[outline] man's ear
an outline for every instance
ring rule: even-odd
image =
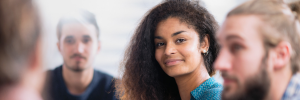
[[[97,51],[99,54],[101,47],[101,43],[102,42],[98,41]]]
[[[274,51],[275,55],[273,59],[274,61],[273,60],[274,64],[274,70],[282,69],[283,68],[290,63],[291,52],[292,50],[290,43],[283,41],[279,43],[274,49]]]
[[[59,51],[60,52],[61,52],[60,43],[59,45],[60,42],[58,41],[57,43],[57,47]]]
[[[202,41],[203,41],[201,44],[201,48],[200,49],[202,53],[204,53],[208,52],[210,43],[209,44],[210,37],[207,35],[205,35],[205,38],[204,36]]]

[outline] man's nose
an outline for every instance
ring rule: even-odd
[[[223,71],[228,70],[232,68],[232,63],[231,65],[232,60],[231,62],[232,57],[230,55],[229,51],[225,50],[223,50],[221,49],[217,57],[217,58],[214,63],[214,67],[216,70]]]
[[[83,53],[84,51],[84,44],[79,42],[76,44],[76,53]]]

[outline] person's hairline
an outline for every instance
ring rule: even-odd
[[[91,25],[95,28],[96,32],[96,34],[95,32],[96,36],[97,42],[100,42],[100,30],[97,28],[98,27],[93,24],[89,22],[83,22],[83,23],[81,22],[77,22],[73,21],[75,22],[70,22],[64,23],[60,25],[58,23],[57,27],[56,31],[57,29],[57,38],[59,43],[60,41],[60,40],[62,37],[62,31],[64,26],[68,24],[82,24],[82,25],[86,24]]]
[[[255,30],[256,28],[259,35],[260,33],[261,39],[262,39],[266,38],[262,35],[266,33],[262,32],[266,29],[262,28],[264,27],[268,26],[267,27],[272,29],[273,30],[277,30],[275,29],[274,28],[274,27],[268,23],[268,22],[264,20],[263,15],[257,14],[243,13],[239,14],[232,14],[228,16],[227,16],[225,20],[226,20],[230,17],[251,17],[249,16],[255,17],[255,20],[256,18],[258,23],[256,23],[255,28]]]

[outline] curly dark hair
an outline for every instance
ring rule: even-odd
[[[203,7],[199,3],[199,1],[179,0],[166,0],[149,11],[141,22],[131,40],[131,42],[125,53],[124,60],[121,66],[122,71],[124,71],[121,81],[117,82],[116,89],[117,87],[117,94],[121,99],[140,100],[174,100],[181,99],[180,97],[178,88],[174,78],[170,77],[164,72],[155,58],[155,53],[154,34],[156,30],[158,23],[172,17],[173,18],[178,18],[182,22],[186,23],[198,33],[200,38],[199,42],[201,43],[204,37],[207,36],[209,37],[209,50],[208,54],[202,54],[205,64],[207,70],[210,76],[214,75],[215,71],[212,65],[216,58],[219,49],[215,39],[215,33],[218,27],[218,25],[215,20],[213,16]]]

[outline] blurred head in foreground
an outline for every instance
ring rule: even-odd
[[[39,79],[42,79],[41,61],[40,36],[40,29],[39,18],[33,2],[30,0],[0,0],[0,98],[1,100],[28,99],[35,100],[32,98],[39,98],[37,94],[35,96],[35,93],[39,92],[41,87],[42,81]]]
[[[288,6],[279,0],[251,0],[246,2],[229,12],[225,21],[216,36],[219,44],[222,47],[216,61],[214,66],[216,69],[221,71],[224,82],[224,90],[222,95],[222,99],[227,100],[260,100],[264,99],[269,100],[278,100],[282,98],[286,90],[289,83],[293,81],[294,76],[300,77],[296,74],[299,69],[299,38],[298,34],[299,24],[296,17],[292,13]]]

